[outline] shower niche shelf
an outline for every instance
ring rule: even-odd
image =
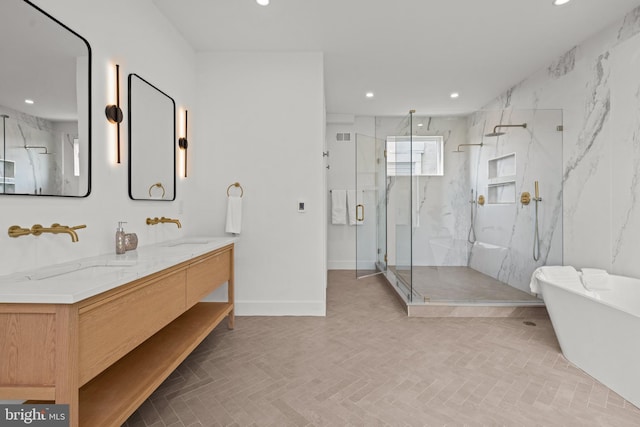
[[[15,193],[15,161],[0,159],[0,193]]]
[[[487,198],[487,204],[514,204],[516,201],[516,188],[515,181],[511,181],[498,184],[488,185]]]
[[[511,153],[499,157],[488,160],[487,179],[488,177],[487,200],[488,204],[512,204],[516,203],[516,153]]]

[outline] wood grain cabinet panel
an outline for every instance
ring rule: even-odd
[[[187,306],[190,307],[194,305],[221,285],[230,280],[232,264],[230,251],[224,251],[191,264],[187,272]]]
[[[186,272],[183,270],[164,277],[159,278],[107,299],[93,304],[80,310],[79,329],[79,349],[80,385],[84,384],[175,319],[185,311],[185,280]]]
[[[0,313],[0,385],[28,386],[50,386],[55,384],[55,315],[51,313]]]

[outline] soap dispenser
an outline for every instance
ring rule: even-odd
[[[115,246],[116,254],[123,254],[126,252],[125,241],[125,233],[123,228],[123,224],[127,222],[120,221],[119,223],[118,221],[118,227],[116,231],[115,238]]]

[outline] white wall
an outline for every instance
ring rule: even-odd
[[[237,181],[244,188],[242,230],[236,253],[236,308],[239,315],[324,315],[326,282],[325,169],[322,155],[324,143],[324,109],[323,58],[321,53],[203,53],[198,55],[197,74],[198,100],[194,121],[195,129],[190,147],[194,155],[191,163],[189,197],[184,210],[191,212],[189,219],[198,230],[214,234],[224,233],[227,186]],[[306,213],[298,213],[298,200],[306,202]]]
[[[640,96],[640,7],[629,13],[624,19],[568,52],[556,61],[508,91],[489,105],[488,109],[511,108],[562,108],[564,128],[563,143],[563,262],[568,265],[605,268],[617,274],[640,277],[640,267],[637,248],[640,238]]]
[[[188,215],[179,212],[180,202],[168,203],[131,201],[127,192],[127,130],[126,113],[122,128],[123,163],[117,165],[114,159],[114,128],[107,121],[104,114],[105,105],[113,102],[112,84],[113,64],[121,64],[121,103],[125,113],[127,96],[126,79],[128,73],[138,73],[173,97],[178,107],[193,107],[195,96],[195,55],[192,49],[149,0],[128,1],[116,0],[109,2],[78,0],[59,0],[55,2],[36,0],[39,6],[87,39],[92,49],[92,191],[88,198],[0,196],[0,230],[7,230],[12,224],[29,227],[37,223],[48,225],[55,222],[68,225],[87,224],[87,228],[78,231],[79,242],[73,244],[68,235],[49,235],[9,238],[6,232],[0,232],[0,275],[114,251],[114,237],[117,220],[129,221],[125,230],[138,233],[140,246],[180,237],[185,233],[195,233]],[[147,216],[180,217],[185,228],[179,230],[171,224],[151,227],[144,224]],[[179,201],[185,194],[185,187],[192,182],[179,179],[177,191]]]

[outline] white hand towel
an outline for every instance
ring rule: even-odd
[[[335,189],[331,191],[331,195],[332,207],[331,205],[332,213],[331,211],[332,224],[337,225],[342,225],[346,224],[347,206],[346,197],[346,190],[337,190]]]
[[[577,285],[580,286],[580,280],[578,272],[571,266],[544,266],[538,268],[533,272],[530,284],[531,293],[532,292],[536,294],[541,294],[541,288],[539,280],[543,280],[555,283],[569,287]]]
[[[606,270],[589,268],[581,268],[581,280],[584,288],[590,291],[593,290],[611,290],[611,283],[609,275]]]
[[[351,190],[347,190],[347,196],[348,216],[350,225],[362,225],[364,221],[357,220],[357,206],[363,203],[361,195],[362,193],[361,191]]]
[[[228,197],[227,214],[225,231],[228,233],[240,234],[241,230],[242,208],[242,198],[239,196],[234,196],[232,195]]]
[[[357,198],[355,190],[347,190],[347,207],[348,213],[349,225],[355,225],[357,222],[356,218],[357,212],[356,214],[357,206]]]

